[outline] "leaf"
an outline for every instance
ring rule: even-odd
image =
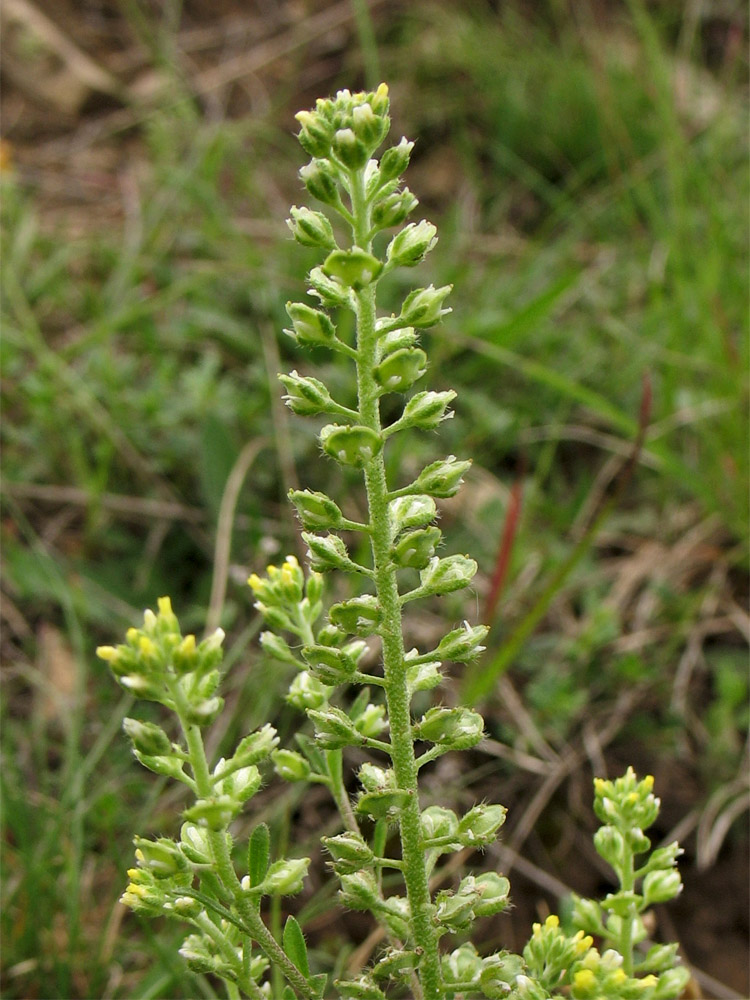
[[[268,869],[270,850],[270,832],[268,827],[265,823],[261,823],[254,829],[249,841],[248,854],[248,872],[252,888],[259,885],[264,879]]]
[[[321,1000],[324,995],[327,983],[327,974],[321,973],[310,977],[309,981],[317,997]]]
[[[284,990],[282,996],[282,1000],[297,1000],[297,996],[291,986],[287,985]]]
[[[283,933],[283,947],[287,955],[308,980],[310,975],[306,945],[303,933],[297,920],[291,914],[287,919]]]

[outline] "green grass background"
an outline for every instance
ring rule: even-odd
[[[102,222],[74,197],[51,217],[43,183],[23,155],[3,172],[2,378],[4,663],[3,706],[3,991],[8,998],[216,996],[217,984],[187,973],[176,955],[179,929],[140,923],[116,904],[131,859],[131,835],[173,831],[181,800],[175,791],[134,765],[119,726],[132,707],[92,656],[97,642],[111,642],[163,593],[170,593],[186,629],[202,630],[211,597],[220,504],[248,440],[258,442],[230,523],[231,557],[220,621],[229,633],[228,711],[214,742],[221,747],[270,718],[288,741],[297,722],[282,706],[284,672],[263,660],[254,641],[260,626],[243,579],[300,544],[283,494],[294,482],[338,494],[350,484],[319,456],[312,424],[283,414],[274,372],[312,364],[278,333],[316,255],[291,245],[283,223],[289,204],[302,201],[292,113],[338,87],[390,82],[395,131],[418,140],[407,182],[441,235],[418,283],[454,283],[452,316],[426,336],[432,388],[458,390],[456,420],[391,457],[408,471],[451,451],[476,462],[459,504],[446,505],[443,518],[450,550],[474,553],[483,572],[474,600],[443,609],[448,618],[481,618],[513,487],[522,493],[520,520],[487,654],[455,687],[483,705],[490,736],[524,755],[587,748],[527,848],[536,863],[556,868],[549,843],[566,828],[586,829],[585,806],[575,812],[597,762],[590,741],[618,711],[623,716],[605,760],[656,772],[669,829],[683,822],[686,877],[742,855],[746,825],[748,690],[746,662],[748,447],[746,13],[731,3],[714,18],[698,4],[654,3],[475,3],[438,3],[353,6],[339,33],[293,47],[248,96],[241,88],[217,103],[197,89],[193,64],[180,46],[190,23],[210,21],[203,6],[114,4],[129,44],[145,47],[164,88],[147,104],[130,100],[128,123],[97,141],[119,157],[123,193],[113,222]],[[321,969],[336,970],[356,944],[325,918],[332,900],[320,869],[301,911]],[[507,762],[471,758],[481,798],[489,779],[522,815],[540,782]],[[298,790],[266,790],[258,807],[281,842],[300,836]],[[633,476],[620,475],[637,433],[645,379],[654,402]],[[503,699],[504,678],[521,694],[528,714],[525,729]],[[351,389],[323,355],[314,360],[343,398]],[[394,307],[406,284],[391,287]]]

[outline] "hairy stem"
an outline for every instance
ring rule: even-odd
[[[382,451],[364,469],[370,523],[375,585],[382,612],[381,629],[386,696],[391,736],[391,754],[397,786],[410,792],[409,803],[401,812],[399,821],[406,886],[415,945],[421,950],[420,976],[425,1000],[443,1000],[437,937],[433,922],[433,910],[421,837],[417,768],[414,752],[402,628],[402,618],[396,571],[390,557],[392,535],[388,505],[388,488]],[[377,343],[375,293],[371,285],[357,293],[357,379],[359,414],[361,423],[380,434],[379,388],[374,377]],[[363,171],[351,171],[351,185],[355,244],[370,252],[370,215],[365,196]]]

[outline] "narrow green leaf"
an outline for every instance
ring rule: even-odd
[[[248,856],[248,870],[251,886],[257,886],[264,880],[268,868],[270,853],[270,832],[268,827],[265,823],[261,823],[254,829],[249,841]]]
[[[299,924],[295,917],[290,915],[287,919],[283,933],[283,946],[287,955],[302,973],[309,979],[310,973],[306,945],[303,933]]]

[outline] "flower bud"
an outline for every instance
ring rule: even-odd
[[[380,230],[395,227],[404,222],[419,203],[417,199],[407,187],[400,191],[393,191],[384,195],[375,202],[372,211],[372,223]]]
[[[370,104],[366,103],[352,109],[352,129],[357,138],[365,147],[369,156],[377,149],[386,137],[390,124],[387,118],[375,115]]]
[[[425,374],[427,358],[425,352],[418,348],[403,348],[389,355],[377,365],[374,371],[375,379],[385,392],[404,392]]]
[[[303,671],[294,678],[290,686],[286,699],[289,703],[299,710],[317,709],[326,704],[328,700],[329,690],[318,680],[307,671]]]
[[[321,431],[319,437],[323,450],[331,457],[341,464],[361,469],[370,463],[382,448],[382,439],[375,431],[367,427],[359,425],[344,426],[335,424],[325,426]]]
[[[433,557],[427,567],[420,573],[421,586],[431,594],[438,595],[446,594],[464,587],[468,585],[479,568],[474,560],[462,555],[454,555],[442,559]]]
[[[311,346],[330,345],[335,337],[335,329],[333,323],[326,314],[303,303],[288,302],[285,308],[293,323],[293,331],[286,331],[303,346]]]
[[[467,662],[480,654],[486,648],[480,644],[490,631],[486,625],[471,626],[466,621],[463,627],[452,631],[443,637],[435,651],[435,655],[442,660],[446,660],[454,662]]]
[[[331,166],[323,159],[313,159],[310,163],[300,169],[299,174],[309,193],[324,204],[334,205],[339,202],[339,195],[336,180],[336,176]]]
[[[189,822],[214,831],[220,831],[226,828],[241,808],[241,804],[227,794],[199,800],[192,806],[184,811],[183,816]]]
[[[422,491],[438,498],[448,498],[454,496],[458,491],[462,482],[462,477],[471,465],[471,461],[459,461],[452,455],[444,460],[439,460],[427,466],[412,485],[417,490]]]
[[[297,659],[294,655],[285,639],[273,632],[265,631],[260,634],[259,640],[261,646],[268,655],[281,662],[289,663],[298,666],[299,664]]]
[[[407,685],[410,693],[412,694],[417,691],[431,690],[439,685],[443,679],[439,662],[426,662],[407,667]]]
[[[348,682],[356,670],[356,661],[343,650],[321,645],[311,645],[303,648],[302,654],[310,669],[310,673],[324,684],[330,686],[334,686]]]
[[[376,597],[370,595],[364,595],[333,605],[329,611],[329,618],[331,622],[350,634],[366,637],[376,632],[381,620],[382,613]]]
[[[329,220],[323,213],[310,210],[309,208],[293,206],[290,210],[291,219],[287,220],[287,224],[295,239],[302,245],[310,247],[321,247],[328,250],[337,248],[332,226]]]
[[[404,428],[413,427],[429,430],[436,429],[442,421],[453,416],[452,410],[447,412],[447,407],[456,395],[455,391],[449,390],[443,392],[425,391],[417,393],[407,401],[401,418],[399,422]]]
[[[387,115],[389,108],[389,96],[388,98],[389,89],[386,83],[380,83],[375,92],[369,95],[368,102],[376,114],[382,116]]]
[[[339,893],[339,897],[343,905],[350,909],[367,911],[377,908],[379,901],[378,887],[372,872],[364,869],[341,877],[341,889]]]
[[[689,970],[682,966],[666,970],[659,975],[657,996],[660,998],[667,998],[682,997],[691,979],[691,974]]]
[[[137,760],[145,767],[155,773],[180,780],[184,777],[183,766],[183,761],[172,755],[147,755],[134,748],[134,754]]]
[[[429,327],[436,323],[452,310],[441,308],[443,302],[452,289],[452,285],[444,286],[438,289],[431,285],[426,288],[413,290],[404,301],[399,319],[404,325],[418,327]]]
[[[386,256],[387,261],[394,266],[401,266],[410,267],[419,264],[437,243],[436,226],[422,219],[419,223],[412,223],[403,228],[391,241],[387,249]]]
[[[678,944],[659,944],[651,946],[642,961],[642,968],[658,973],[677,967],[679,960],[677,956]]]
[[[178,674],[183,675],[190,673],[196,670],[198,665],[198,652],[194,635],[190,634],[183,638],[172,654],[172,664],[175,670]]]
[[[281,374],[277,376],[287,390],[287,394],[283,397],[286,404],[295,414],[306,416],[329,412],[336,407],[326,386],[317,378],[301,376],[295,370],[288,374]]]
[[[357,136],[351,128],[337,130],[334,134],[332,142],[332,149],[334,154],[343,165],[351,170],[358,170],[366,164],[369,156],[368,148]]]
[[[364,741],[356,729],[352,721],[341,709],[329,705],[318,710],[308,709],[307,714],[315,726],[315,738],[318,745],[324,749],[341,749],[348,746],[361,745]]]
[[[378,337],[378,357],[381,358],[386,356],[393,352],[403,348],[413,346],[419,338],[413,328],[409,327],[404,327],[390,330]],[[385,320],[385,325],[390,321]]]
[[[229,796],[239,803],[243,803],[255,795],[261,784],[261,776],[258,768],[253,765],[249,765],[235,770],[218,784],[217,789],[221,794]]]
[[[368,815],[375,819],[394,819],[409,802],[411,797],[411,791],[395,788],[388,791],[368,792],[361,795],[357,802],[356,811],[361,814]]]
[[[364,569],[350,559],[344,542],[337,535],[331,534],[324,536],[303,532],[302,537],[308,547],[308,555],[311,567],[317,572],[325,572],[337,569],[349,572],[358,571],[364,571]]]
[[[644,906],[650,906],[656,903],[664,902],[675,898],[682,890],[682,884],[679,872],[675,869],[652,871],[646,875],[643,884]]]
[[[136,848],[136,857],[140,865],[148,870],[158,879],[168,878],[180,872],[187,870],[188,865],[178,845],[167,838],[163,838],[153,841],[136,836],[133,841]]]
[[[375,280],[383,269],[383,263],[370,253],[357,247],[346,251],[336,250],[329,254],[322,266],[324,274],[331,278],[339,280],[342,284],[355,290],[361,290]]]
[[[486,846],[494,841],[497,832],[504,823],[507,810],[502,805],[491,805],[481,804],[473,808],[460,819],[458,829],[458,838],[464,846],[473,846],[477,847]]]
[[[523,974],[525,968],[521,957],[503,952],[484,959],[480,976],[480,985],[482,994],[489,1000],[505,1000],[511,993],[519,976]]]
[[[373,864],[374,854],[361,835],[353,832],[348,831],[333,837],[322,837],[322,843],[331,855],[333,868],[338,875],[352,874]]]
[[[309,621],[311,622],[317,619],[322,611],[322,606],[318,607],[321,598],[323,593],[323,579],[322,575],[311,570],[308,575],[305,590],[306,600],[310,606],[310,614]]]
[[[158,725],[126,717],[122,724],[124,730],[131,741],[135,750],[148,756],[169,756],[172,751],[172,745],[166,733]]]
[[[397,498],[389,503],[389,513],[394,534],[408,528],[422,527],[430,523],[437,515],[437,508],[432,497],[425,495],[411,495]]]
[[[283,896],[297,894],[303,887],[303,880],[306,875],[310,862],[309,858],[279,860],[271,865],[262,884],[263,893],[272,896]]]
[[[325,307],[332,308],[348,305],[350,301],[350,291],[338,281],[327,276],[320,267],[314,267],[308,275],[308,281],[310,285],[310,293],[318,298]]]
[[[398,144],[384,151],[380,159],[380,172],[383,182],[396,179],[402,175],[408,166],[414,143],[402,137]]]
[[[300,111],[295,116],[296,120],[301,124],[301,129],[298,135],[298,140],[303,148],[311,157],[324,158],[330,153],[332,130],[324,117],[309,111]]]
[[[418,529],[404,534],[392,548],[391,558],[397,567],[423,568],[434,555],[435,549],[441,538],[441,530],[435,526],[423,529]]]
[[[510,884],[508,879],[494,872],[487,872],[476,877],[475,885],[481,893],[481,897],[474,907],[474,912],[477,917],[490,916],[501,912],[508,907],[509,901]]]
[[[613,826],[606,825],[599,828],[594,835],[594,844],[597,851],[616,871],[620,870],[624,858],[625,842],[622,834]]]
[[[343,521],[343,515],[337,504],[324,493],[307,490],[290,490],[288,496],[295,507],[303,527],[307,530],[313,530],[330,529],[340,527]]]
[[[477,713],[467,708],[452,708],[436,707],[430,709],[414,727],[415,737],[438,744],[443,744],[457,750],[467,749],[482,741],[484,734],[484,719]]]
[[[290,782],[306,781],[312,772],[309,762],[298,752],[285,749],[273,751],[272,756],[275,772],[284,780]]]
[[[224,699],[218,695],[189,705],[186,711],[185,716],[186,720],[192,724],[202,727],[210,724],[216,719],[224,705]]]
[[[602,918],[602,912],[600,904],[594,900],[573,894],[573,921],[575,926],[588,933],[604,937],[605,930]]]

